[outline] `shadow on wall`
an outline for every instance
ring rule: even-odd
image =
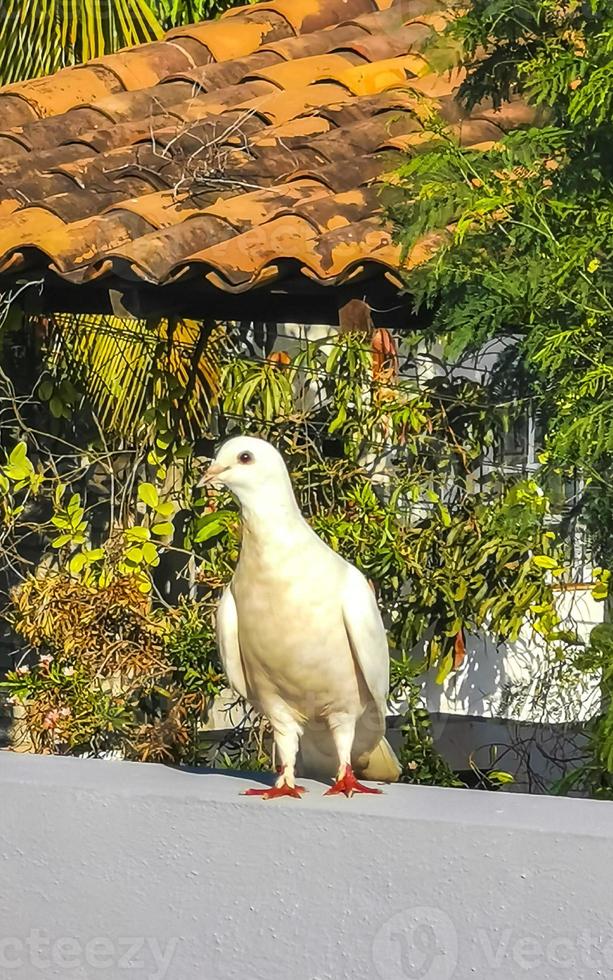
[[[556,661],[547,650],[539,636],[526,628],[515,643],[498,645],[486,634],[466,637],[467,654],[461,669],[450,676],[442,686],[437,684],[433,674],[425,675],[423,686],[424,697],[429,711],[472,716],[495,717],[539,724],[573,724],[590,719],[600,710],[600,693],[599,677],[572,673],[572,664]],[[583,642],[587,642],[592,628],[603,620],[603,604],[594,601],[589,591],[568,591],[560,594],[558,606],[564,625],[575,631]]]

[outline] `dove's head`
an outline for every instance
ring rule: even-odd
[[[288,472],[281,454],[270,444],[264,440],[247,436],[239,436],[229,440],[222,445],[211,465],[202,478],[199,485],[223,485],[234,493],[243,507],[253,511],[268,509],[271,505],[278,506],[286,502],[296,506]]]

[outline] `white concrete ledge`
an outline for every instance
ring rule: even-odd
[[[403,786],[387,787],[381,797],[322,798],[322,785],[307,782],[310,793],[302,800],[263,801],[239,795],[254,779],[233,774],[194,772],[125,763],[44,758],[0,752],[0,977],[4,980],[281,980],[504,980],[519,978],[590,980],[613,973],[613,809],[609,803]]]

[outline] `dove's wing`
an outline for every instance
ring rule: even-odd
[[[375,597],[364,576],[353,566],[347,565],[342,598],[342,610],[344,623],[355,660],[360,669],[366,684],[378,708],[385,714],[389,685],[389,654],[386,633]]]
[[[217,610],[216,623],[217,642],[223,666],[229,682],[232,689],[242,697],[247,700],[247,687],[243,667],[238,634],[238,619],[235,601],[229,586],[224,591]]]

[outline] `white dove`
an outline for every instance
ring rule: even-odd
[[[328,794],[380,793],[359,783],[356,777],[396,782],[401,768],[384,736],[389,677],[389,656],[386,635],[374,595],[363,574],[328,547],[314,532],[300,513],[284,461],[278,451],[264,440],[243,436],[230,439],[222,446],[200,484],[224,484],[240,502],[243,531],[240,557],[232,580],[219,602],[216,627],[220,656],[231,687],[268,719],[273,729],[279,774],[274,788],[246,792],[266,799],[283,796],[300,797],[305,788],[295,785],[296,760],[300,749],[300,773],[318,778],[337,777]]]

